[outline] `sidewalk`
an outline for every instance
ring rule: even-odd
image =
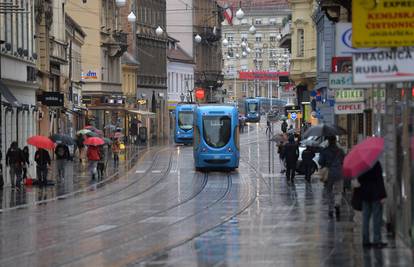
[[[11,208],[40,201],[58,197],[69,193],[81,190],[98,182],[97,180],[92,180],[90,175],[88,172],[88,163],[85,159],[81,164],[76,156],[73,161],[67,161],[64,180],[59,180],[58,178],[55,159],[52,161],[52,165],[48,175],[48,180],[51,180],[55,182],[54,186],[41,187],[37,186],[22,186],[19,190],[8,187],[4,187],[0,192],[0,210]],[[114,176],[118,173],[123,174],[135,165],[129,163],[132,159],[140,157],[143,151],[147,150],[151,146],[135,146],[129,145],[120,156],[119,166],[115,169],[113,162],[111,152],[108,156],[108,161],[106,169],[106,174],[103,179]],[[29,174],[35,178],[36,173]]]

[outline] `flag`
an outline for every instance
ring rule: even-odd
[[[229,25],[233,25],[232,22],[233,16],[233,12],[232,7],[229,6],[225,8],[224,11],[224,16],[227,21]]]

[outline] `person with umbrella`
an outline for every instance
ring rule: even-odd
[[[68,146],[62,142],[61,141],[57,141],[59,142],[55,142],[58,144],[55,149],[57,167],[58,175],[59,179],[64,179],[65,168],[66,160],[68,160],[70,159],[70,155]]]
[[[83,143],[88,146],[87,151],[87,156],[89,163],[88,170],[92,177],[92,181],[93,179],[94,181],[97,174],[97,166],[100,159],[99,151],[99,147],[97,146],[100,146],[104,144],[104,140],[98,137],[90,137]]]
[[[329,206],[328,213],[329,217],[333,217],[334,209],[337,220],[340,218],[340,205],[342,198],[343,181],[342,164],[345,156],[344,151],[337,146],[336,141],[336,136],[328,136],[327,138],[329,143],[328,147],[327,147],[321,151],[319,161],[319,165],[323,168],[328,168],[328,174],[326,183],[326,187],[328,195],[328,200]]]
[[[48,151],[40,147],[38,147],[34,157],[36,164],[37,164],[36,169],[37,178],[41,185],[47,185],[47,181],[48,169],[50,167],[51,163],[51,159]]]
[[[113,143],[112,144],[112,149],[113,157],[114,167],[117,167],[119,164],[119,154],[121,149],[120,148],[120,143],[119,139],[115,139]]]
[[[6,166],[9,166],[9,173],[10,175],[12,188],[18,187],[18,189],[21,185],[22,175],[24,160],[23,152],[21,150],[18,146],[17,142],[13,141],[15,142],[12,142],[6,154]]]
[[[383,248],[387,246],[387,244],[382,242],[381,233],[383,209],[383,204],[387,196],[384,181],[382,168],[379,159],[384,149],[384,139],[380,137],[370,137],[353,147],[344,160],[343,168],[344,176],[352,178],[357,177],[359,185],[360,199],[362,202],[362,215],[363,219],[362,226],[362,240],[364,248],[374,247],[375,248]],[[373,243],[370,242],[370,223],[372,217],[373,229]]]
[[[98,181],[103,179],[106,167],[107,159],[107,145],[106,143],[103,145],[99,146],[99,160],[97,166]]]
[[[305,175],[305,179],[307,182],[311,182],[312,168],[314,165],[313,159],[315,156],[315,154],[311,146],[309,145],[307,145],[305,150],[302,153],[302,162],[304,170]]]
[[[76,144],[78,149],[79,158],[79,162],[82,162],[83,151],[84,147],[84,141],[85,141],[84,137],[82,133],[78,133],[76,140]]]

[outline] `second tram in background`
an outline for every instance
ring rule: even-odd
[[[249,98],[245,99],[245,112],[246,122],[260,122],[261,115],[260,112],[260,102],[258,99],[254,98]]]
[[[238,168],[239,164],[240,151],[239,142],[239,136],[238,111],[236,107],[232,105],[203,105],[196,107],[194,114],[194,136],[193,149],[195,166],[196,170],[207,170],[211,169],[232,170]]]
[[[194,120],[194,116],[195,104],[180,104],[176,106],[175,113],[175,119],[174,140],[176,143],[191,144],[193,141],[193,137],[194,133],[193,128]]]

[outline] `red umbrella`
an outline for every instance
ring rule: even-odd
[[[45,136],[33,136],[27,139],[27,143],[38,148],[49,149],[54,149],[55,145],[55,144],[52,140]]]
[[[97,146],[102,145],[106,142],[101,138],[97,137],[89,137],[91,138],[87,138],[84,142],[85,145]]]
[[[350,178],[357,177],[372,168],[379,158],[384,148],[384,138],[378,137],[370,137],[353,147],[344,160],[343,167],[343,172],[344,176]]]

